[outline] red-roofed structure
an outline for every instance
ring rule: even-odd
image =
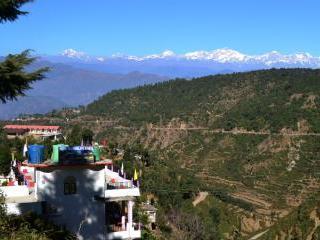
[[[3,128],[9,138],[16,137],[18,137],[30,135],[37,137],[51,137],[51,136],[55,137],[59,135],[61,135],[61,128],[60,126],[56,126],[36,125],[5,125],[4,128]]]
[[[17,129],[34,130],[59,130],[60,128],[60,126],[53,126],[37,125],[6,125],[5,124],[4,129]]]

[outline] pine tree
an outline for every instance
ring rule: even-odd
[[[0,22],[13,21],[17,19],[20,15],[26,15],[28,12],[20,10],[21,6],[28,2],[30,2],[33,0],[1,0],[0,3]]]
[[[0,62],[0,100],[4,103],[9,100],[14,100],[19,96],[23,96],[26,90],[30,89],[33,82],[40,80],[44,78],[44,73],[48,71],[48,68],[42,68],[37,70],[33,72],[26,71],[25,68],[35,61],[35,58],[30,57],[30,52],[31,51],[27,50],[19,54],[10,54],[6,57],[4,61]],[[20,8],[21,6],[26,3],[32,0],[0,0],[0,23],[16,20],[20,15],[25,15],[29,12],[21,11]]]

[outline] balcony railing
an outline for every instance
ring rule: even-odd
[[[124,182],[113,182],[115,183],[109,182],[107,184],[107,188],[108,190],[119,189],[128,189],[133,188],[135,187],[133,183],[130,181],[126,181]]]
[[[140,228],[138,224],[136,224],[135,227],[128,228],[127,230],[123,230],[121,227],[111,228],[115,230],[116,231],[110,232],[108,234],[107,239],[140,239],[141,237],[141,232]]]

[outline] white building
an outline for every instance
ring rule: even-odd
[[[119,174],[112,171],[112,161],[103,161],[93,163],[61,165],[61,164],[54,165],[50,163],[36,164],[31,164],[25,163],[20,167],[20,171],[25,177],[27,185],[0,187],[6,198],[6,204],[8,213],[15,214],[20,214],[31,210],[43,215],[57,224],[65,227],[76,234],[79,239],[93,240],[112,239],[136,239],[141,237],[140,225],[133,222],[133,213],[134,199],[140,195],[139,188],[133,185],[132,182],[119,176]]]

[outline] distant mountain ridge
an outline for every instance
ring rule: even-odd
[[[167,77],[151,74],[144,74],[136,71],[125,74],[121,74],[109,73],[78,68],[72,66],[67,64],[59,63],[54,63],[47,61],[39,60],[32,65],[29,69],[32,70],[40,67],[47,66],[51,69],[47,74],[46,78],[40,81],[36,82],[31,86],[34,88],[26,92],[27,97],[21,97],[16,101],[5,104],[0,104],[0,119],[10,119],[16,117],[20,114],[46,113],[54,109],[59,109],[63,107],[85,105],[96,99],[100,96],[112,90],[139,86],[147,84],[151,84],[169,79]]]
[[[42,114],[46,113],[51,110],[56,109],[61,109],[61,108],[69,106],[69,105],[62,101],[58,99],[53,97],[43,96],[28,96],[24,97],[21,97],[16,101],[9,102],[5,104],[0,104],[0,120],[9,120],[18,116],[22,114],[36,114],[34,113]]]
[[[129,88],[142,85],[155,83],[161,81],[167,80],[169,78],[152,74],[145,74],[137,71],[124,74],[116,74],[77,68],[70,65],[58,63],[59,64],[52,63],[45,61],[39,61],[32,66],[35,68],[45,66],[49,66],[52,70],[47,74],[47,78],[34,84],[32,89],[27,94],[32,96],[37,95],[43,95],[44,92],[48,96],[49,96],[58,98],[70,105],[74,106],[81,105],[85,105],[102,95],[112,90],[117,89]]]

